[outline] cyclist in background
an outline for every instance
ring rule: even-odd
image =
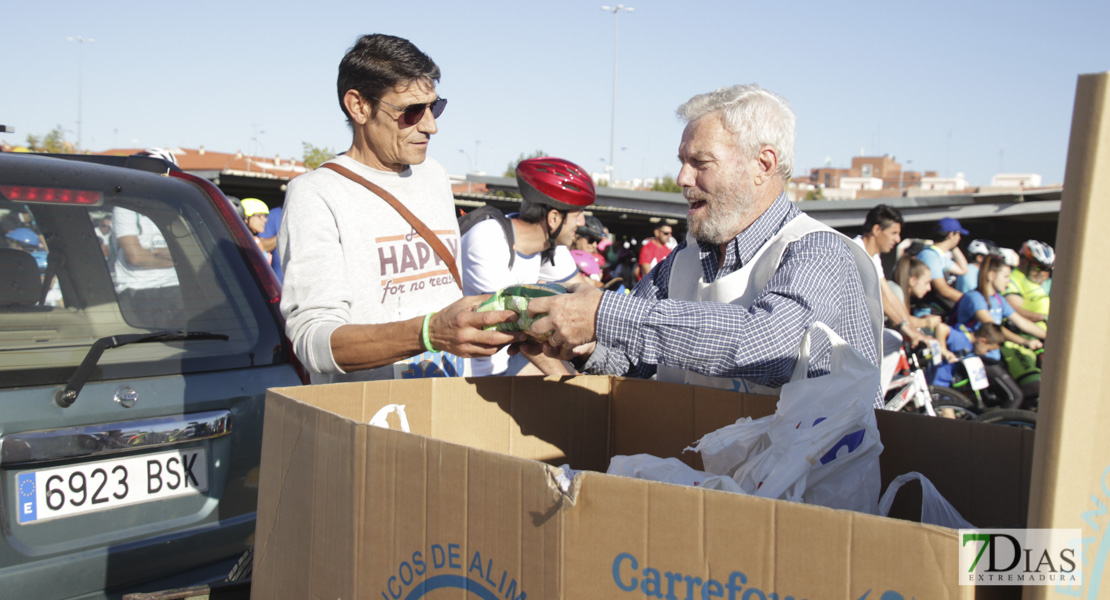
[[[1049,295],[1044,285],[1051,275],[1055,259],[1055,253],[1051,246],[1036,240],[1028,240],[1020,247],[1018,267],[1012,271],[1010,283],[1002,294],[1017,314],[1031,321],[1041,329],[1046,330],[1049,310]],[[1011,376],[1022,386],[1040,385],[1041,369],[1038,363],[1038,354],[1021,344],[1008,341],[1002,348],[1002,357]],[[1024,339],[1032,337],[1028,334],[1023,334]]]
[[[951,328],[942,321],[941,317],[919,307],[915,310],[914,306],[921,303],[922,299],[928,295],[932,285],[930,268],[921,261],[907,254],[901,257],[895,268],[895,281],[900,287],[905,309],[910,315],[908,319],[912,328],[920,329],[925,336],[932,336],[939,343],[942,356],[947,363],[953,361],[957,358],[947,349],[947,340]]]
[[[920,251],[915,257],[930,267],[932,280],[932,289],[927,299],[933,313],[945,316],[949,314],[954,306],[961,298],[963,294],[954,288],[949,281],[949,277],[956,277],[967,272],[968,262],[958,247],[963,235],[969,234],[956,218],[945,217],[939,220],[934,228],[936,243]]]
[[[256,243],[266,258],[268,263],[271,259],[271,253],[265,249],[259,235],[265,230],[270,211],[268,205],[259,199],[255,198],[245,198],[241,200],[241,205],[244,211],[244,220],[248,227]]]
[[[577,240],[578,229],[586,224],[584,211],[596,201],[596,191],[588,173],[577,164],[553,156],[521,160],[516,167],[516,177],[522,198],[520,213],[508,220],[513,236],[512,242],[499,220],[487,219],[474,224],[461,238],[459,255],[462,269],[464,294],[475,295],[495,293],[508,286],[546,281],[567,285],[570,280],[581,277],[580,282],[588,281],[579,271],[567,248]],[[541,354],[532,358],[533,369],[523,354],[510,356],[505,348],[490,357],[475,358],[472,364],[474,376],[533,374],[540,372],[539,365],[545,364],[555,371],[559,369],[558,361]],[[554,275],[553,269],[568,269],[570,273],[565,276]],[[561,248],[567,258],[556,258],[556,252]]]
[[[1004,327],[1002,331],[1007,340],[1024,345],[1032,351],[1041,348],[1045,332],[1030,321],[1017,313],[1010,304],[1001,298],[998,291],[1005,290],[1009,282],[1011,267],[998,257],[988,256],[980,269],[979,285],[977,289],[963,295],[952,314],[951,324],[972,339],[983,323],[1002,325],[1003,320],[1008,320],[1021,330],[1031,335],[1032,339],[1025,339]],[[1012,378],[1002,360],[1000,351],[995,350],[982,358],[994,389],[997,380],[1004,408],[1021,408],[1026,397],[1033,398],[1039,395],[1039,380],[1022,387]]]
[[[952,329],[947,341],[949,350],[959,359],[972,355],[982,358],[1000,349],[1005,339],[1000,327],[992,323],[982,323],[971,339],[962,331],[958,329]],[[953,387],[953,382],[956,375],[958,365],[954,362],[948,362],[937,367],[929,384],[944,387]]]
[[[1036,240],[1028,240],[1020,247],[1018,267],[1012,271],[1009,285],[1003,292],[1006,299],[1020,315],[1047,330],[1049,306],[1049,296],[1044,287],[1045,282],[1050,278],[1054,267],[1055,255],[1053,248],[1047,244]]]
[[[597,287],[603,287],[602,274],[602,267],[605,259],[597,251],[599,242],[605,238],[604,228],[599,219],[593,216],[585,216],[585,225],[577,227],[577,236],[570,252],[581,274],[587,278],[591,284]]]
[[[968,246],[967,253],[969,259],[967,272],[957,277],[955,285],[956,290],[963,294],[978,288],[978,278],[980,266],[988,255],[1001,255],[999,248],[993,241],[984,239],[971,240]]]

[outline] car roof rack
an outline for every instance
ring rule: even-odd
[[[158,174],[166,173],[167,169],[181,171],[178,166],[163,159],[141,155],[121,156],[107,155],[42,153],[34,155],[89,163],[133,169]]]

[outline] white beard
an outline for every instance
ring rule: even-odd
[[[715,244],[724,244],[734,238],[746,225],[754,221],[756,206],[754,195],[749,187],[745,187],[738,177],[736,182],[728,187],[723,193],[711,196],[698,193],[694,194],[688,193],[687,199],[706,200],[706,210],[699,216],[690,218],[688,224],[690,234],[700,242]]]

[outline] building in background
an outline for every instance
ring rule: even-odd
[[[167,149],[173,154],[182,170],[213,182],[226,194],[240,198],[251,197],[259,198],[272,208],[283,204],[287,184],[293,178],[308,171],[304,163],[293,158],[284,159],[279,156],[269,157],[254,156],[241,152],[229,153],[207,150],[202,146],[196,149],[175,147]],[[94,153],[104,155],[127,156],[142,152],[144,148],[117,148]]]

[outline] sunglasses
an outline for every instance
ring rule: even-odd
[[[448,99],[441,97],[430,103],[413,104],[403,108],[396,106],[378,98],[373,98],[394,109],[402,112],[401,119],[406,126],[412,126],[417,124],[422,118],[426,109],[430,108],[433,118],[438,118],[443,112]]]

